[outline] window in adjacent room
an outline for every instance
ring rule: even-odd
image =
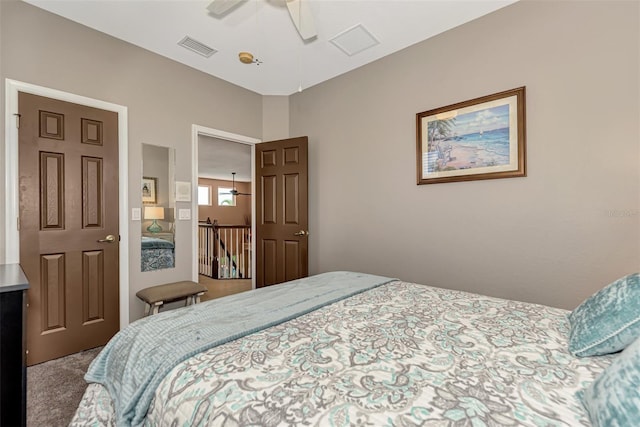
[[[198,205],[212,206],[211,205],[211,186],[205,186],[199,185],[198,188]]]
[[[234,206],[236,205],[234,196],[231,194],[232,188],[222,187],[218,187],[218,205],[221,206]]]

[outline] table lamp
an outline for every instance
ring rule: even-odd
[[[164,207],[145,207],[144,211],[144,215],[145,219],[151,219],[153,220],[152,224],[147,227],[147,231],[151,233],[157,233],[162,231],[162,227],[157,223],[158,218],[160,220],[164,219]]]

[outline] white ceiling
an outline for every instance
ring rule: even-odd
[[[304,89],[327,80],[510,4],[517,0],[308,0],[314,16],[318,38],[303,44],[288,13],[284,0],[248,0],[220,18],[212,15],[206,10],[211,0],[26,0],[27,2],[52,12],[263,95],[289,95],[297,91],[300,86]],[[352,56],[348,56],[328,40],[359,23],[381,43]],[[186,35],[219,51],[208,58],[202,56],[177,45]],[[260,65],[239,63],[238,56],[239,51],[250,51],[261,61]]]
[[[227,180],[232,181],[232,172],[236,172],[235,180],[239,182],[251,182],[251,146],[249,145],[211,137],[203,135],[198,135],[198,176],[204,178]]]

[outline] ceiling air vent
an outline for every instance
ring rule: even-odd
[[[206,45],[188,36],[186,36],[177,44],[183,47],[199,54],[208,58],[218,51],[217,50]]]
[[[349,56],[352,56],[367,49],[379,44],[379,42],[361,23],[340,33],[331,39],[329,41]]]

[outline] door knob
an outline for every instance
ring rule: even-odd
[[[99,242],[102,243],[113,243],[116,239],[114,235],[108,235],[103,239],[96,240]]]
[[[307,235],[308,237],[309,233],[309,232],[304,230],[300,230],[300,231],[294,233],[294,236],[303,236]]]

